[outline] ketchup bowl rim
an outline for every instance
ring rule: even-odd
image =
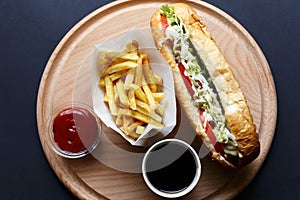
[[[49,138],[47,142],[55,153],[65,158],[75,159],[77,158],[81,158],[91,153],[98,145],[100,141],[100,134],[102,131],[102,125],[99,119],[95,113],[94,112],[92,106],[91,106],[86,103],[81,102],[77,102],[71,101],[73,102],[69,102],[61,104],[57,106],[52,110],[51,115],[49,119],[47,125],[48,123],[48,134]],[[72,152],[64,150],[59,147],[57,143],[54,139],[53,127],[53,123],[55,119],[59,114],[65,110],[69,109],[73,109],[75,108],[84,109],[88,111],[94,118],[96,122],[98,131],[96,140],[90,145],[89,146],[85,146],[85,149],[81,151],[77,152]]]

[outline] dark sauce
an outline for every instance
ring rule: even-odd
[[[192,154],[187,148],[176,143],[170,142],[169,143],[161,146],[153,150],[154,151],[150,154],[146,163],[146,174],[149,180],[155,188],[163,192],[172,193],[180,192],[188,187],[192,182],[195,176],[196,172],[196,164]]]
[[[94,116],[86,109],[77,107],[68,108],[60,112],[55,118],[53,124],[53,134],[54,140],[58,146],[61,150],[73,153],[77,153],[85,150],[89,147],[93,145],[96,141],[98,137],[98,129],[97,122]]]

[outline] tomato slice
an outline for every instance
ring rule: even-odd
[[[164,31],[165,32],[169,25],[168,24],[167,17],[162,15],[161,16],[161,20],[162,28]]]
[[[192,84],[189,78],[190,77],[185,76],[184,74],[185,68],[182,63],[179,63],[178,66],[182,77],[185,85],[187,89],[191,96],[195,95],[194,94],[194,92],[192,88]]]
[[[210,125],[208,121],[206,121],[206,123],[205,130],[207,135],[214,146],[216,151],[222,154],[224,154],[224,150],[221,143],[217,142],[216,138]],[[205,116],[204,114],[205,110],[203,109],[199,109],[200,119],[201,122],[204,127],[205,120]]]

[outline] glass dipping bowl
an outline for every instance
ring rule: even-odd
[[[84,103],[78,103],[71,102],[71,103],[62,105],[57,107],[54,111],[50,119],[48,124],[49,142],[53,150],[59,155],[65,158],[79,158],[83,157],[87,155],[95,149],[99,143],[100,139],[100,134],[102,130],[101,123],[100,121],[94,113],[92,107]]]

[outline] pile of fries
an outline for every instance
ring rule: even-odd
[[[135,40],[127,44],[125,50],[122,52],[115,52],[101,51],[99,57],[100,65],[104,66],[104,69],[101,75],[99,85],[104,92],[104,102],[108,105],[110,112],[113,117],[116,124],[126,135],[134,139],[136,139],[143,133],[145,128],[149,123],[161,128],[165,127],[162,123],[164,109],[160,102],[164,98],[163,87],[163,80],[151,70],[147,54],[140,52],[139,53],[138,44]]]

